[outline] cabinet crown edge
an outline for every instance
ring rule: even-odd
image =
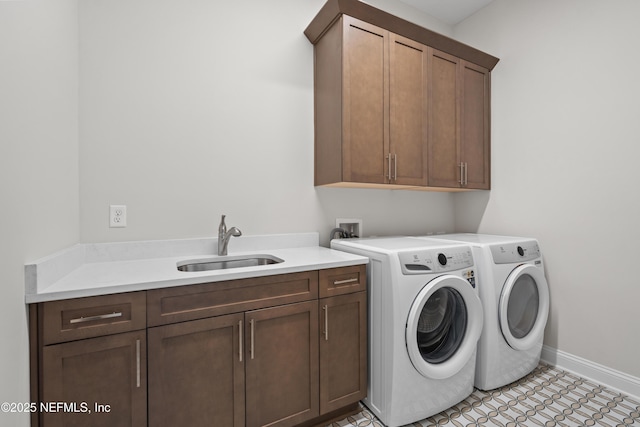
[[[410,22],[357,0],[328,0],[304,31],[305,35],[311,43],[315,45],[325,33],[341,15],[347,15],[369,23],[436,49],[453,55],[486,68],[490,71],[495,67],[499,60],[498,58],[458,41]]]

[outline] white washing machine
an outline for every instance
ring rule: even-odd
[[[483,311],[476,287],[476,274],[472,252],[468,245],[407,237],[389,238],[332,240],[331,248],[369,257],[371,262],[367,266],[369,322],[368,394],[363,403],[386,425],[392,427],[408,424],[426,418],[452,406],[468,397],[473,390],[477,343],[482,329]]]
[[[537,240],[531,238],[500,236],[477,234],[450,234],[428,237],[469,244],[472,248],[477,267],[479,295],[484,309],[484,323],[482,336],[479,341],[475,379],[475,387],[484,390],[491,390],[513,382],[529,374],[539,363],[544,333],[549,311],[549,289],[544,273],[543,259]]]

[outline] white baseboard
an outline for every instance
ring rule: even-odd
[[[541,360],[546,363],[574,373],[580,376],[594,381],[609,388],[616,390],[640,401],[640,378],[618,371],[574,355],[562,351],[554,348],[543,345],[541,356]]]

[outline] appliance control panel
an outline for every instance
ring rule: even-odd
[[[495,264],[500,264],[515,263],[532,260],[540,257],[541,255],[538,243],[534,240],[530,241],[526,241],[515,243],[496,244],[496,245],[490,247],[493,258]]]
[[[474,266],[474,262],[471,249],[468,247],[461,247],[459,248],[450,248],[420,249],[398,253],[399,258],[402,271],[404,275],[435,273],[441,273],[445,272],[466,269]]]

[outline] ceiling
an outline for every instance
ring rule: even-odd
[[[408,4],[450,25],[454,25],[458,23],[493,1],[494,0],[399,0],[404,3]]]

